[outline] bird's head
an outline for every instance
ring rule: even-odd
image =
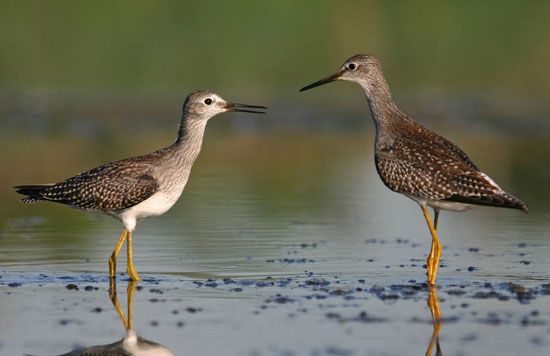
[[[337,72],[300,89],[301,92],[334,81],[341,80],[355,82],[360,84],[366,88],[376,83],[379,78],[383,78],[380,61],[374,56],[367,54],[358,54],[348,59]]]
[[[214,92],[203,90],[197,90],[188,95],[183,106],[184,115],[192,115],[197,118],[207,120],[218,114],[230,111],[237,112],[259,113],[264,114],[264,111],[254,110],[252,109],[259,109],[263,110],[268,108],[261,106],[251,105],[232,103],[228,102]]]

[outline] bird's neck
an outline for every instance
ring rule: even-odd
[[[376,127],[377,133],[386,129],[396,123],[403,120],[404,116],[392,100],[390,89],[384,77],[381,74],[367,80],[359,81],[359,82],[367,97],[371,113]]]
[[[173,146],[176,155],[181,158],[183,164],[192,164],[200,152],[207,120],[184,113],[179,128],[177,138]]]

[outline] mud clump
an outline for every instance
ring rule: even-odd
[[[266,300],[265,303],[271,303],[282,304],[293,303],[295,300],[287,296],[284,296],[280,294],[278,294],[273,297],[269,299]]]
[[[543,284],[539,287],[541,287],[541,294],[544,295],[550,295],[550,283],[545,283],[547,284]]]
[[[313,279],[306,280],[304,284],[308,286],[326,286],[330,284],[330,282],[322,278],[311,278]]]
[[[335,320],[341,323],[354,322],[371,323],[375,323],[384,322],[388,319],[373,316],[369,315],[366,311],[361,311],[358,315],[351,317],[343,317],[340,313],[330,312],[325,315],[328,319]]]
[[[461,296],[467,293],[466,292],[466,291],[459,289],[454,289],[446,291],[447,294],[453,296]]]
[[[406,299],[415,297],[420,291],[425,290],[427,286],[424,284],[405,284],[401,285],[391,285],[390,288],[392,291],[400,293],[402,297]]]
[[[272,263],[289,264],[295,264],[312,263],[317,262],[313,259],[301,258],[288,258],[284,257],[286,258],[273,259],[269,259],[265,261],[268,263]]]
[[[507,283],[501,283],[499,286],[504,289],[509,291],[510,293],[515,294],[517,300],[521,302],[522,303],[527,303],[531,300],[535,298],[536,292],[535,290],[532,290],[518,284],[512,283],[513,282],[509,282]]]
[[[508,301],[510,297],[507,296],[495,291],[483,292],[485,291],[480,291],[475,293],[472,297],[476,299],[497,299],[503,301]]]

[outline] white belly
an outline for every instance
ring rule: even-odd
[[[181,192],[169,195],[159,192],[153,195],[144,201],[120,213],[118,217],[120,218],[127,229],[131,231],[134,229],[137,221],[149,217],[162,215],[174,205],[180,196]]]
[[[430,200],[417,197],[408,195],[406,196],[415,201],[420,205],[425,207],[429,206],[436,209],[454,211],[462,211],[470,209],[474,207],[474,205],[462,203],[454,202],[439,200]]]

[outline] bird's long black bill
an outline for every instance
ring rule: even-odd
[[[238,112],[257,113],[261,114],[265,114],[266,112],[265,111],[251,110],[252,109],[260,109],[267,110],[267,107],[263,106],[250,105],[234,103],[229,103],[225,106],[229,111]]]
[[[339,72],[332,75],[326,77],[320,80],[310,84],[300,89],[300,92],[311,89],[318,86],[329,83],[333,81],[338,80],[340,79],[341,73]]]

